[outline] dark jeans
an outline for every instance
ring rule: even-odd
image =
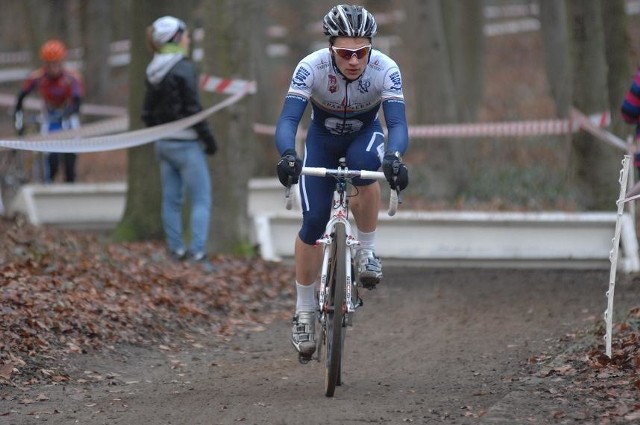
[[[64,171],[64,182],[75,182],[76,177],[75,168],[77,154],[73,153],[47,153],[47,172],[45,178],[47,182],[53,182],[58,171],[60,163],[61,161],[63,163]]]

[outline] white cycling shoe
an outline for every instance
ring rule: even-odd
[[[377,284],[379,284],[382,278],[382,271],[381,262],[372,249],[362,248],[356,252],[354,260],[357,273],[357,279],[364,288],[371,289],[375,288]]]
[[[312,356],[316,349],[315,334],[315,329],[316,315],[315,311],[301,311],[292,319],[292,331],[291,342],[301,356],[309,358]]]

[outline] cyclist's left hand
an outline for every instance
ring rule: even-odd
[[[402,191],[408,186],[409,181],[408,170],[406,166],[402,161],[398,153],[394,152],[386,152],[382,162],[382,168],[386,178],[390,185],[391,189]]]

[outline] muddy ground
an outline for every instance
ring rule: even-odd
[[[539,377],[532,370],[532,359],[549,358],[585,343],[574,336],[602,321],[609,275],[607,271],[547,270],[436,269],[387,266],[385,283],[375,290],[364,293],[364,307],[358,310],[354,327],[349,329],[344,360],[343,384],[332,399],[323,395],[323,363],[300,364],[288,340],[289,324],[284,320],[245,331],[227,340],[214,337],[193,336],[179,340],[179,350],[170,346],[147,347],[117,346],[102,352],[72,356],[68,369],[72,378],[69,382],[20,388],[0,387],[0,422],[7,425],[39,424],[296,424],[425,423],[465,424],[488,423],[528,424],[557,423],[608,423],[593,408],[592,402],[578,393],[565,397],[553,396],[570,382],[562,377]],[[640,289],[622,278],[616,290],[616,311],[622,313],[639,301]]]

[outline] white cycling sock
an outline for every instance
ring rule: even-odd
[[[307,285],[302,285],[296,281],[296,290],[297,294],[296,307],[296,314],[302,311],[316,311],[315,288],[315,284]]]
[[[360,243],[360,248],[374,249],[375,247],[376,231],[370,232],[364,232],[358,229],[358,240]]]

